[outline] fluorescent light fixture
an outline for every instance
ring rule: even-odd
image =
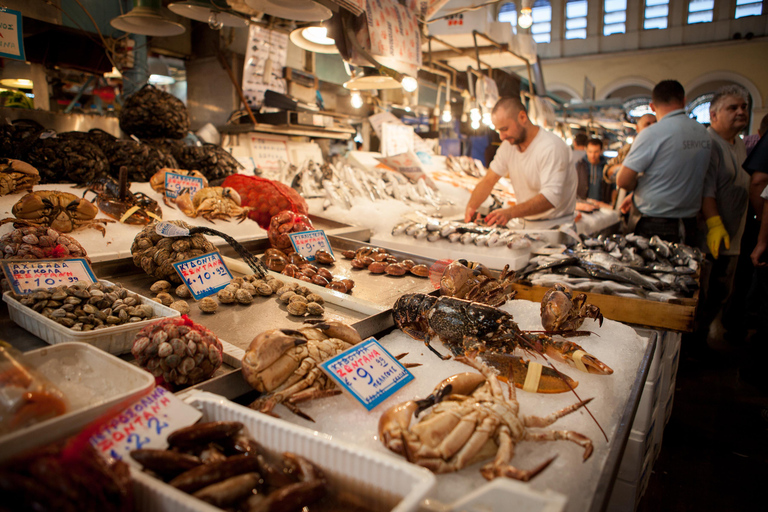
[[[418,82],[414,77],[406,76],[402,79],[401,84],[403,88],[406,92],[414,92],[418,87]]]
[[[244,27],[248,26],[248,20],[243,17],[227,12],[214,3],[210,0],[186,0],[179,2],[173,2],[168,5],[168,9],[178,15],[194,20],[209,24],[212,29],[220,29],[224,26],[231,27]]]
[[[111,71],[103,74],[104,77],[110,79],[120,79],[122,78],[122,74],[120,72],[117,68],[113,66]]]
[[[175,83],[175,79],[171,76],[155,74],[151,74],[148,79],[148,83],[155,85],[170,85]]]
[[[381,74],[376,69],[364,66],[362,74],[358,73],[359,74],[343,84],[344,87],[351,90],[366,90],[389,89],[398,89],[402,87],[400,82],[390,76]]]
[[[7,87],[11,87],[19,89],[33,89],[33,81],[28,79],[23,79],[11,78],[9,79],[4,79],[0,80],[0,84]]]
[[[290,37],[291,41],[297,46],[301,48],[315,53],[332,54],[338,54],[339,52],[335,44],[335,40],[327,36],[327,28],[323,26],[310,26],[295,29],[291,32]]]
[[[185,32],[184,26],[169,19],[162,16],[160,9],[161,4],[161,0],[133,0],[134,8],[129,12],[111,20],[110,25],[119,30],[129,33],[158,37],[179,35]]]
[[[529,7],[522,7],[518,19],[518,25],[522,28],[526,29],[531,27],[533,20],[531,11],[533,10]]]
[[[352,107],[356,109],[357,109],[363,106],[363,101],[362,97],[360,93],[356,91],[355,91],[351,93],[350,98],[350,102]]]

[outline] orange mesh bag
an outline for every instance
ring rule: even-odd
[[[309,231],[314,229],[310,220],[306,215],[287,210],[280,212],[272,217],[268,231],[268,237],[272,247],[285,251],[289,250],[293,252],[293,247],[288,234],[296,232]]]
[[[264,229],[269,229],[271,218],[278,213],[286,210],[304,215],[308,215],[308,206],[305,200],[293,189],[279,182],[260,177],[235,174],[227,177],[221,186],[232,187],[241,196],[242,206],[253,208],[247,216],[255,221]]]

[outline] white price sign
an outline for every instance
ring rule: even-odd
[[[291,233],[288,235],[296,252],[309,261],[314,261],[316,253],[320,250],[325,251],[333,255],[330,243],[327,238],[323,230],[312,230],[303,232]]]
[[[3,270],[13,291],[20,295],[30,293],[38,289],[49,289],[64,285],[68,286],[80,281],[84,281],[88,283],[95,283],[97,279],[85,258],[73,258],[71,259],[43,260],[4,260],[0,261]]]

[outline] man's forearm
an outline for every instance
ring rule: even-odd
[[[712,197],[704,197],[702,200],[702,212],[706,220],[715,216],[719,216],[719,212],[717,206],[716,199]]]
[[[637,183],[638,173],[631,169],[623,165],[617,173],[616,180],[617,186],[626,190],[630,192],[635,190]]]
[[[755,172],[751,178],[749,193],[749,198],[758,219],[762,219],[762,212],[765,201],[762,199],[761,194],[768,184],[768,174],[763,172]]]
[[[555,207],[544,195],[540,193],[527,201],[510,207],[511,218],[527,217],[543,213]]]

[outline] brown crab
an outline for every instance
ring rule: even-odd
[[[241,206],[241,199],[239,195],[232,187],[207,187],[198,191],[192,196],[188,193],[181,194],[176,199],[177,206],[188,216],[194,218],[200,216],[212,222],[218,219],[227,221],[231,218],[237,218],[241,222],[246,219],[251,208]]]
[[[494,277],[490,270],[482,264],[461,259],[452,262],[446,267],[440,279],[440,289],[441,295],[464,299],[489,305],[495,307],[499,307],[516,295],[516,291],[511,286],[515,271],[509,271],[509,265],[505,266],[498,278]]]
[[[68,233],[77,229],[86,228],[98,229],[105,236],[105,227],[100,225],[115,221],[108,219],[94,219],[100,210],[92,203],[71,193],[47,190],[27,193],[12,207],[12,213],[17,218],[7,218],[0,221],[0,225],[5,223],[14,222],[14,227],[29,226],[45,226],[50,227],[62,233]]]
[[[576,332],[582,324],[585,318],[591,318],[597,320],[602,327],[603,316],[597,306],[586,303],[587,297],[583,292],[574,297],[571,291],[564,285],[557,282],[551,289],[546,292],[541,301],[541,313],[542,325],[546,331],[561,333]]]
[[[23,190],[31,190],[33,186],[41,180],[37,169],[27,163],[18,160],[3,158],[0,161],[0,196],[2,196]]]

